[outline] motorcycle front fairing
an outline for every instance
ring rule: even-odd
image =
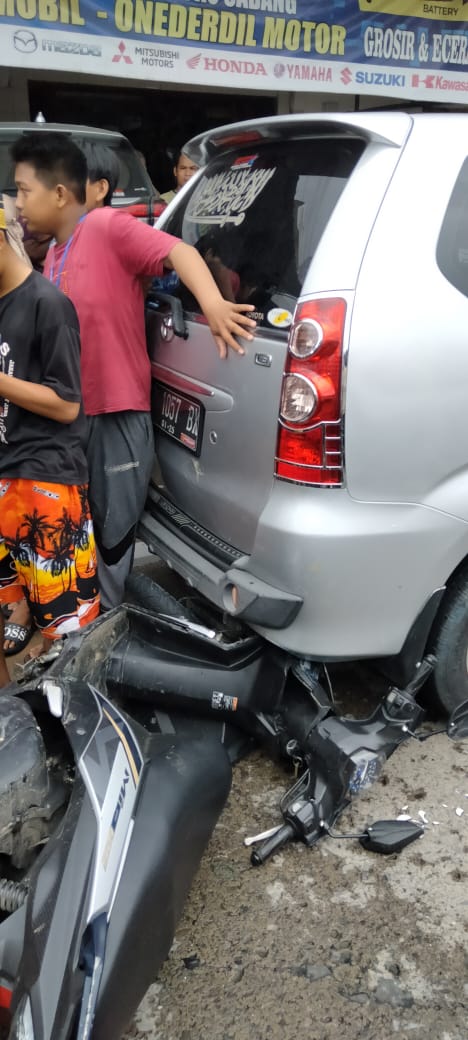
[[[146,990],[167,955],[186,893],[230,789],[231,767],[220,741],[180,738],[173,734],[149,734],[91,685],[80,680],[53,678],[42,683],[51,713],[61,719],[76,765],[76,775],[65,814],[31,869],[27,902],[0,926],[0,966],[16,977],[12,1001],[13,1022],[9,1036],[13,1040],[25,1036],[37,1040],[115,1040],[125,1030]]]

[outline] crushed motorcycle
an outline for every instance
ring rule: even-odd
[[[258,744],[293,771],[296,778],[281,802],[281,822],[255,841],[250,861],[257,866],[292,839],[310,846],[329,835],[349,801],[377,778],[386,760],[404,740],[426,740],[434,731],[421,729],[425,712],[417,698],[434,665],[430,656],[422,660],[406,688],[391,687],[368,719],[337,715],[322,667],[291,658],[239,624],[183,604],[152,582],[143,587],[139,581],[132,601],[104,615],[79,634],[72,634],[24,668],[21,677],[4,690],[0,699],[0,914],[0,1036],[14,1040],[116,1040],[121,1037],[168,953],[188,889],[229,794],[233,763]],[[395,853],[423,834],[422,825],[410,820],[379,820],[356,836],[367,850]],[[454,711],[443,731],[456,740],[468,736],[468,702]]]

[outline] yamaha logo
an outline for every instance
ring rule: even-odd
[[[33,32],[25,29],[21,29],[14,32],[13,39],[15,49],[23,53],[32,53],[37,50],[37,46],[38,46],[36,37]]]

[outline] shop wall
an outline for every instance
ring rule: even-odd
[[[8,68],[0,67],[0,121],[29,120],[29,106],[27,80],[26,74],[21,70],[9,70]]]

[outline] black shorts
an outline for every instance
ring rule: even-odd
[[[153,430],[150,413],[127,411],[87,417],[88,429],[86,451],[89,473],[88,495],[98,544],[110,549],[119,544],[136,526],[143,511],[154,460],[154,445]]]

